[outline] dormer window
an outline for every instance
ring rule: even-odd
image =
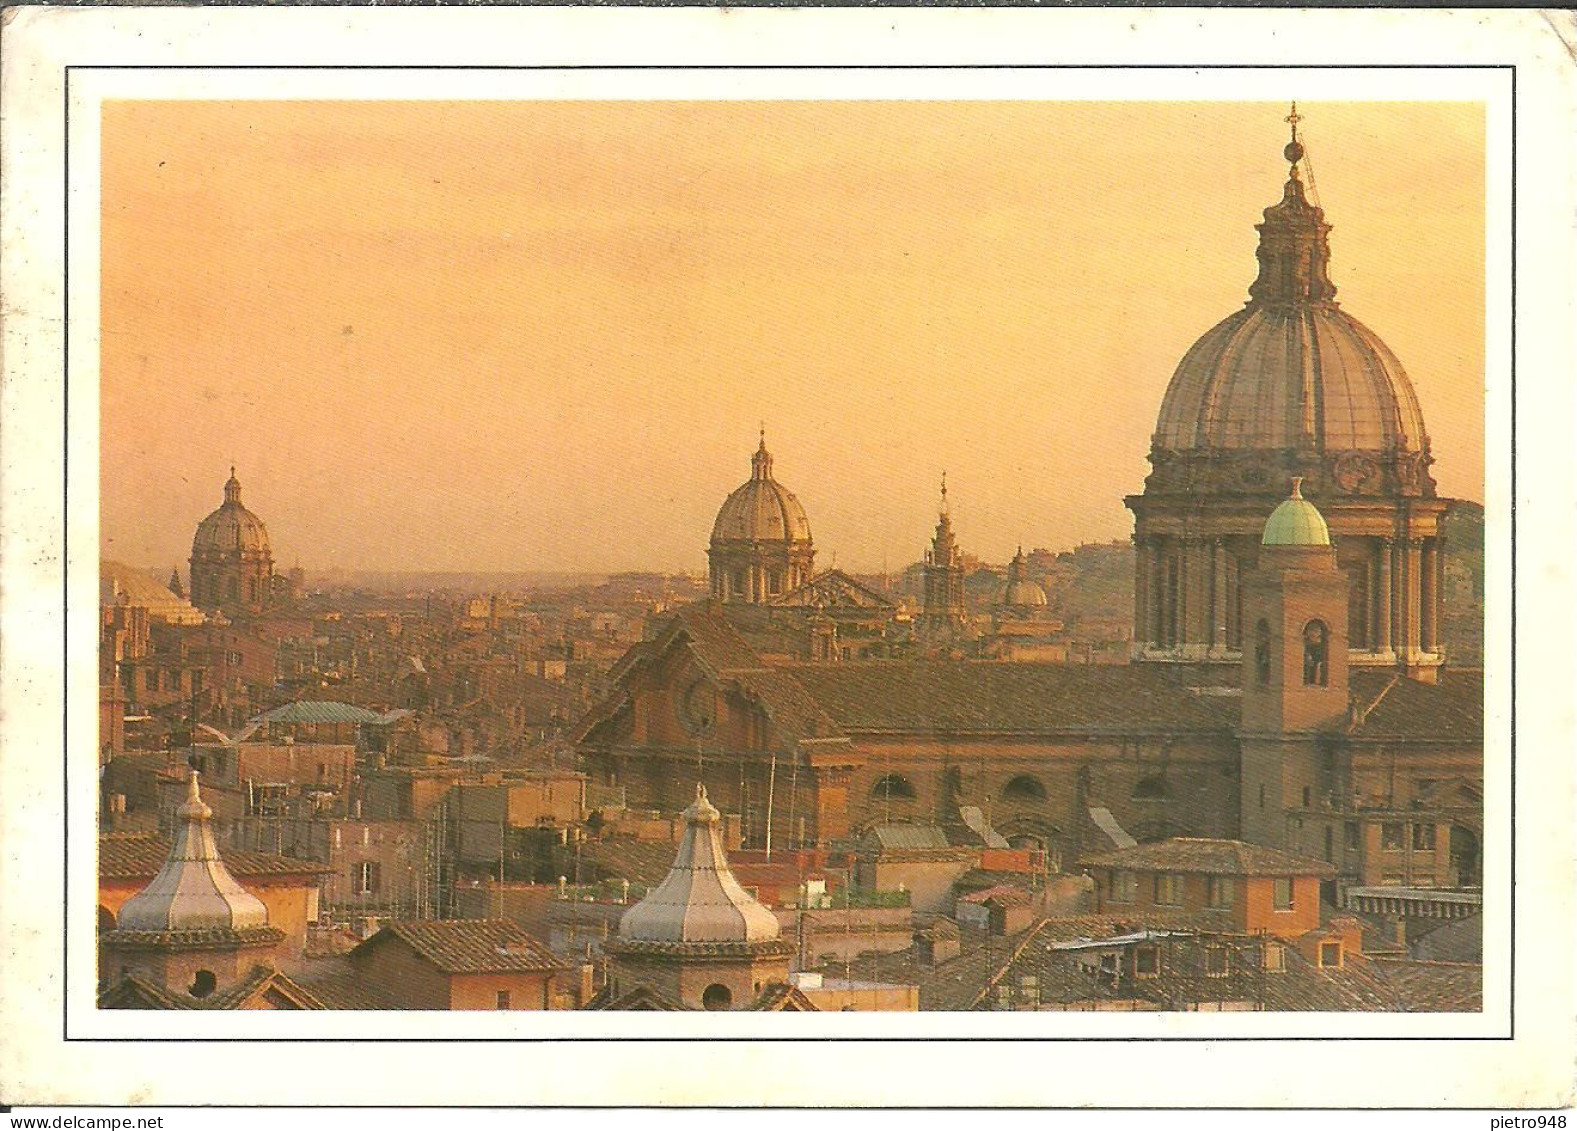
[[[1318,963],[1323,968],[1340,968],[1342,964],[1342,945],[1337,940],[1319,943],[1318,954]]]
[[[1205,949],[1205,972],[1208,977],[1226,977],[1230,971],[1230,961],[1228,948],[1224,946],[1212,946]]]
[[[1134,954],[1134,968],[1136,977],[1158,977],[1161,969],[1160,947],[1155,946],[1143,946],[1136,948]]]

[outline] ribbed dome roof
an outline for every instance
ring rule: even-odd
[[[1423,417],[1412,385],[1397,358],[1371,330],[1336,306],[1335,287],[1327,276],[1329,253],[1323,211],[1307,200],[1295,165],[1278,204],[1267,209],[1260,225],[1259,277],[1251,287],[1248,306],[1214,326],[1184,355],[1165,393],[1154,440],[1159,449],[1347,451],[1418,453],[1428,448]],[[1304,152],[1294,139],[1287,156],[1296,161]]]
[[[810,543],[811,533],[805,510],[794,495],[773,479],[771,474],[772,458],[766,449],[763,437],[753,458],[751,478],[728,496],[718,513],[711,536],[713,545],[722,542],[751,542]]]
[[[257,553],[268,553],[269,541],[265,525],[241,503],[241,487],[232,466],[230,479],[225,484],[223,504],[200,522],[194,535],[192,551],[194,557],[214,553],[231,553],[238,551]]]
[[[1000,604],[1007,607],[1024,608],[1039,608],[1047,606],[1048,598],[1043,588],[1028,576],[1024,553],[1020,547],[1009,565],[1007,581],[1002,594]]]
[[[145,888],[125,902],[116,921],[118,931],[156,931],[243,930],[268,926],[265,905],[235,880],[219,856],[210,825],[211,810],[200,798],[196,771],[190,774],[186,801],[175,811],[179,822],[169,856],[161,870]]]
[[[1330,537],[1327,523],[1318,509],[1301,495],[1301,477],[1293,477],[1290,497],[1279,504],[1268,518],[1262,537],[1262,546],[1330,546]]]
[[[1332,304],[1270,307],[1252,303],[1208,331],[1182,358],[1164,397],[1157,426],[1156,445],[1173,450],[1199,449],[1420,452],[1425,444],[1424,422],[1413,388],[1395,355],[1372,331]]]
[[[776,941],[781,930],[774,914],[744,891],[729,868],[720,838],[720,812],[708,801],[704,787],[698,785],[695,802],[683,813],[686,826],[676,858],[666,879],[621,917],[619,938],[639,942],[672,943],[736,943]]]

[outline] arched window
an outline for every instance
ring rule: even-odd
[[[1312,620],[1303,629],[1303,682],[1305,686],[1328,686],[1328,631],[1324,623],[1318,620]]]
[[[732,1001],[732,993],[727,987],[721,984],[715,983],[710,985],[703,991],[702,998],[703,1009],[709,1011],[727,1010],[730,1006]]]
[[[1262,619],[1256,624],[1254,650],[1255,680],[1259,686],[1269,685],[1271,673],[1270,642],[1270,629],[1267,621]]]
[[[195,998],[204,998],[213,993],[217,986],[217,978],[213,972],[202,968],[196,972],[193,982],[188,989],[189,994]]]
[[[1038,778],[1028,775],[1019,775],[1007,782],[1002,791],[1003,800],[1045,801],[1048,796],[1044,785]]]
[[[917,795],[914,787],[908,779],[900,775],[892,774],[879,779],[872,788],[872,797],[878,800],[914,800]]]

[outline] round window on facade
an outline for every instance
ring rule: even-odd
[[[702,1000],[703,1009],[710,1011],[727,1010],[732,1004],[732,993],[725,985],[713,983],[703,991]]]

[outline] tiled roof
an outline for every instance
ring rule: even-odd
[[[1352,698],[1366,713],[1359,724],[1347,728],[1347,733],[1358,738],[1393,739],[1397,738],[1481,742],[1483,737],[1484,700],[1483,673],[1478,670],[1445,669],[1440,674],[1438,683],[1429,684],[1376,671],[1353,671],[1349,678]]]
[[[1055,948],[1073,928],[1065,921],[1045,920],[1014,950],[1012,958],[983,983],[972,1007],[995,1009],[995,986],[1006,986],[1015,998],[1025,993],[1030,975],[1039,1006],[1085,1007],[1102,1002],[1126,1002],[1143,1009],[1178,1010],[1219,1003],[1245,1003],[1269,1011],[1395,1011],[1403,1008],[1399,995],[1362,956],[1349,956],[1339,968],[1321,968],[1311,963],[1294,948],[1253,936],[1226,931],[1186,932],[1163,937],[1152,943],[1160,948],[1160,970],[1155,977],[1134,977],[1131,970],[1115,980],[1076,951]],[[1208,951],[1221,948],[1227,952],[1224,973],[1207,972]],[[1280,946],[1282,969],[1267,969],[1262,962],[1266,946]],[[1104,937],[1097,931],[1079,930],[1075,938]],[[1114,941],[1114,948],[1125,950],[1139,943]],[[1145,916],[1144,928],[1165,929]]]
[[[528,934],[517,924],[508,920],[415,920],[392,922],[351,952],[355,957],[392,939],[398,939],[439,970],[453,974],[524,972],[555,972],[566,968],[545,945]]]
[[[156,875],[163,866],[170,851],[170,841],[162,836],[144,833],[127,834],[111,832],[99,834],[99,880],[147,880]],[[239,879],[256,880],[272,877],[313,877],[333,871],[327,865],[275,854],[220,848],[220,855],[231,873]]]
[[[1394,989],[1399,999],[1399,1008],[1408,1012],[1481,1012],[1483,1008],[1482,997],[1483,966],[1476,964],[1413,960],[1377,957],[1369,961],[1382,980]]]
[[[1173,838],[1105,852],[1082,858],[1081,863],[1087,866],[1120,868],[1138,871],[1165,871],[1240,876],[1335,875],[1335,868],[1326,862],[1240,841],[1193,838]]]
[[[845,732],[907,732],[941,730],[964,732],[1122,730],[1144,730],[1229,732],[1238,724],[1239,702],[1234,696],[1194,694],[1166,665],[1101,666],[1022,663],[870,661],[841,664],[795,666],[787,669]]]
[[[346,723],[377,723],[383,721],[383,715],[350,704],[326,701],[300,701],[284,705],[264,713],[258,721],[269,723],[296,724]]]
[[[411,1008],[410,1003],[400,1001],[401,984],[375,982],[367,977],[367,972],[344,955],[306,959],[294,965],[291,971],[297,982],[325,1003],[325,1008],[336,1010],[386,1010]]]
[[[684,1007],[643,983],[641,983],[622,994],[615,996],[610,985],[606,985],[581,1008],[588,1010],[611,1011],[683,1011]]]
[[[750,1011],[773,1012],[818,1012],[818,1008],[800,989],[787,983],[772,983],[763,988],[761,992],[746,1008]]]
[[[320,1010],[334,1008],[298,982],[271,965],[255,965],[245,977],[205,998],[169,992],[139,973],[126,974],[99,994],[97,1007],[110,1009],[209,1010],[236,1010],[258,997],[271,992],[288,1003],[289,1008]]]
[[[883,850],[928,850],[947,849],[951,847],[945,832],[939,826],[918,824],[886,824],[872,827],[867,835]]]

